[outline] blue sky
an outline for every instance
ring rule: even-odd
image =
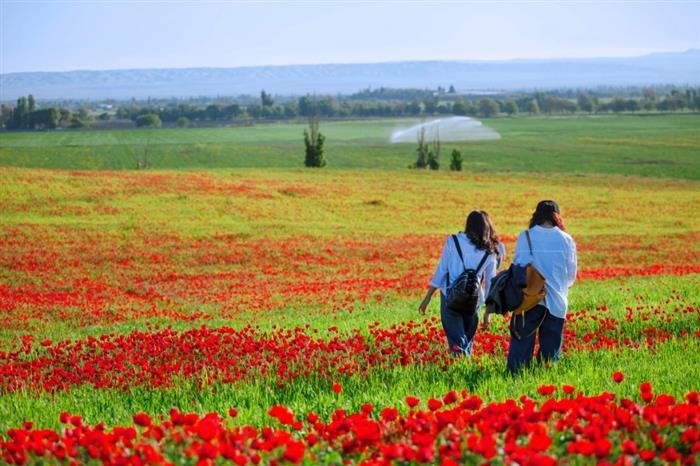
[[[0,0],[0,73],[31,71],[52,71],[145,68],[224,67],[270,65],[336,63],[360,63],[411,60],[496,60],[530,58],[591,57],[621,57],[700,48],[700,1],[406,1],[171,1],[60,1]]]

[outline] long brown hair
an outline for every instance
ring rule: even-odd
[[[492,252],[494,252],[500,255],[498,248],[498,244],[500,243],[500,239],[497,233],[493,223],[488,213],[484,210],[480,210],[484,218],[484,219],[488,226],[490,231],[490,236],[491,242],[493,246]]]
[[[482,211],[475,210],[469,213],[466,220],[465,229],[465,234],[478,249],[487,250],[493,252],[497,251],[497,242],[494,242],[492,235],[492,229],[490,220],[486,214]]]
[[[563,220],[561,216],[558,204],[552,200],[543,200],[538,203],[536,208],[532,215],[529,225],[530,228],[537,225],[541,225],[546,222],[548,222],[565,232],[565,228]]]

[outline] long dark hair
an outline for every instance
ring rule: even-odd
[[[484,219],[488,226],[490,231],[490,236],[491,242],[493,247],[492,252],[494,252],[500,256],[500,253],[498,249],[498,245],[500,241],[499,235],[497,233],[493,223],[490,217],[486,211],[480,210],[484,218]]]
[[[538,203],[536,208],[532,215],[529,225],[530,228],[537,225],[541,225],[546,222],[548,222],[565,232],[565,228],[563,220],[561,216],[558,204],[552,200],[543,200]]]
[[[465,234],[478,249],[487,250],[493,252],[497,252],[497,241],[494,243],[491,222],[487,215],[482,211],[476,210],[469,213],[466,220],[465,229]]]

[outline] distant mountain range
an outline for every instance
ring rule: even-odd
[[[23,95],[32,94],[39,99],[113,99],[214,96],[258,95],[262,89],[273,95],[350,94],[363,89],[380,87],[433,89],[452,86],[458,91],[519,90],[665,84],[700,85],[700,49],[692,49],[685,52],[652,54],[638,57],[620,58],[482,61],[415,61],[360,64],[335,64],[268,66],[225,68],[149,69],[55,72],[27,72],[0,74],[0,101],[13,101]]]

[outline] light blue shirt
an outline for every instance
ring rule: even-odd
[[[575,242],[571,236],[557,227],[548,228],[540,226],[534,226],[530,231],[534,260],[530,253],[525,232],[521,232],[517,239],[513,262],[520,265],[526,265],[532,263],[545,279],[545,286],[546,292],[545,297],[541,304],[545,305],[553,316],[565,318],[568,305],[568,289],[575,281],[577,269],[577,258]]]
[[[462,263],[451,235],[446,238],[441,257],[431,280],[430,285],[441,290],[444,295],[448,284],[448,273],[450,283],[456,279],[466,268],[476,268],[483,257],[486,251],[477,248],[462,231],[457,236],[465,263]],[[484,263],[479,273],[479,280],[483,280],[484,285],[479,290],[479,297],[477,309],[480,309],[485,300],[484,291],[489,289],[492,278],[495,276],[497,263],[496,254],[491,253]]]

